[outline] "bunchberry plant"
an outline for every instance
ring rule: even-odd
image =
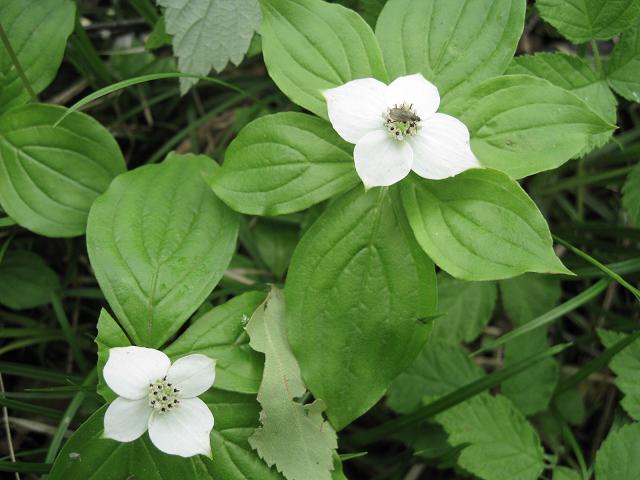
[[[484,480],[627,480],[640,478],[639,310],[640,142],[640,0],[136,0],[98,3],[85,0],[0,0],[0,363],[0,402],[4,433],[0,471],[62,479],[122,479],[301,480],[478,478]]]

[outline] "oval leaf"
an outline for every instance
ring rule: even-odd
[[[98,199],[91,210],[87,232],[87,243],[90,259],[100,286],[116,316],[135,344],[157,348],[172,336],[206,298],[222,276],[235,248],[238,225],[236,215],[217,199],[203,178],[201,170],[210,175],[215,162],[205,156],[175,156],[161,164],[142,167],[117,178],[105,194]]]
[[[16,310],[32,308],[50,303],[52,294],[59,292],[61,288],[57,274],[48,266],[40,256],[28,251],[7,251],[0,261],[0,304]]]
[[[321,91],[341,85],[353,79],[373,77],[386,82],[387,77],[380,50],[372,30],[358,14],[340,5],[330,4],[321,0],[262,0],[263,22],[261,28],[263,55],[270,76],[282,91],[295,103],[327,119],[326,103]]]
[[[437,265],[455,277],[466,280],[491,280],[512,277],[528,271],[552,273],[570,273],[562,264],[553,251],[551,235],[544,218],[534,203],[514,180],[500,172],[488,169],[473,169],[447,180],[431,181],[412,177],[402,184],[402,199],[409,220],[419,244]]]
[[[105,128],[89,116],[79,113],[70,114],[57,128],[52,126],[65,112],[64,108],[50,105],[33,104],[15,108],[0,116],[0,203],[5,211],[22,226],[42,235],[53,237],[68,237],[82,235],[85,231],[89,210],[95,199],[107,188],[114,177],[125,170],[124,160],[117,143]]]
[[[391,78],[420,72],[437,86],[444,97],[457,94],[486,79],[503,73],[511,60],[523,31],[526,6],[526,0],[392,0],[387,2],[377,23],[376,34],[381,46],[388,71]]]
[[[243,129],[227,150],[223,166],[213,180],[212,186],[217,195],[235,210],[246,214],[265,215],[278,215],[302,210],[347,190],[358,183],[352,156],[353,146],[343,141],[327,122],[307,114],[295,113],[280,113],[260,118]]]
[[[67,39],[73,30],[75,21],[75,2],[68,0],[3,0],[0,4],[0,17],[8,39],[33,91],[37,94],[45,89],[54,78],[62,61]],[[4,46],[0,46],[0,112],[27,102],[30,96],[9,56]]]
[[[418,321],[421,316],[420,301],[436,293],[433,268],[424,257],[417,258],[407,237],[402,222],[392,204],[391,193],[386,189],[375,189],[363,194],[362,188],[356,188],[334,202],[305,234],[294,254],[290,267],[285,293],[290,343],[301,368],[304,381],[315,397],[323,400],[327,406],[327,415],[336,429],[340,429],[362,414],[378,401],[394,378],[412,362],[426,339],[427,328]],[[430,280],[422,276],[431,274]]]
[[[542,79],[526,75],[510,75],[491,79],[479,85],[449,106],[447,112],[461,119],[470,128],[472,149],[482,165],[502,171],[516,179],[558,167],[585,149],[594,135],[610,132],[616,128],[606,121],[577,96]]]

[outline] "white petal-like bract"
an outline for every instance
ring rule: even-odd
[[[181,358],[174,362],[169,369],[167,375],[167,381],[178,387],[180,397],[185,398],[190,398],[195,397],[205,392],[213,385],[215,378],[215,361],[205,355],[197,354],[193,354]]]
[[[148,404],[148,399],[146,398],[135,400],[131,400],[119,397],[110,404],[105,413],[104,420],[104,437],[122,442],[129,442],[135,440],[144,434],[148,427],[149,418],[152,411]]]
[[[103,370],[103,377],[108,386],[119,396],[134,400],[148,396],[148,387],[150,383],[166,375],[170,365],[170,361],[166,354],[158,350],[143,347],[132,346],[112,348],[109,351],[109,357]]]
[[[213,415],[205,403],[197,398],[180,400],[180,406],[168,414],[164,413],[154,412],[149,421],[149,435],[152,442],[158,449],[166,453],[186,457],[202,454],[211,458],[210,433],[214,424]]]
[[[386,89],[385,96],[388,108],[401,104],[412,104],[418,114],[423,120],[434,114],[437,110],[440,103],[440,96],[437,87],[427,80],[420,74],[415,74],[397,78]]]
[[[380,129],[369,133],[357,143],[354,152],[355,167],[366,188],[391,185],[405,178],[411,170],[413,159],[413,151],[407,142],[393,140],[385,130]]]
[[[344,140],[350,143],[357,143],[360,139],[373,130],[382,128],[383,122],[382,116],[387,107],[385,100],[387,85],[373,78],[366,78],[351,81],[341,86],[324,91],[324,95],[327,101],[328,115],[334,129]]]
[[[429,179],[437,180],[454,176],[468,169],[482,167],[471,150],[469,132],[465,124],[451,116],[439,112],[422,122],[422,127],[416,136],[408,139],[414,151],[413,171],[420,176]]]

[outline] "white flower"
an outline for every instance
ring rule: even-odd
[[[109,405],[104,418],[104,437],[123,442],[130,442],[140,437],[148,430],[151,441],[160,450],[166,453],[187,457],[202,454],[211,458],[210,433],[214,424],[213,415],[205,403],[196,397],[211,388],[215,378],[215,361],[204,355],[196,354],[183,357],[171,364],[170,359],[162,352],[154,349],[132,346],[110,349],[108,360],[103,371],[104,380],[119,397]]]
[[[366,188],[391,185],[403,179],[412,170],[421,177],[437,180],[456,175],[468,169],[481,167],[469,146],[470,135],[467,127],[458,119],[442,113],[436,113],[440,103],[440,97],[437,88],[420,74],[398,77],[388,86],[373,78],[358,79],[324,92],[327,102],[329,119],[337,133],[345,140],[356,145],[354,152],[355,167]]]

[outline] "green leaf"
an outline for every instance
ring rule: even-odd
[[[117,347],[125,347],[131,344],[125,333],[115,320],[105,309],[101,309],[97,324],[97,328],[98,334],[95,339],[98,350],[98,360],[97,362],[98,380],[97,392],[107,401],[113,401],[117,396],[108,386],[105,382],[103,376],[103,370],[109,356],[109,349]]]
[[[200,75],[207,75],[212,68],[217,72],[222,72],[229,62],[237,66],[242,62],[255,32],[260,25],[261,16],[259,0],[190,0],[186,2],[182,0],[158,0],[159,5],[165,7],[164,18],[166,32],[173,36],[172,42],[174,54],[178,57],[178,67],[180,71]],[[195,79],[182,78],[181,83],[181,93],[185,93],[196,83]]]
[[[386,5],[381,14],[376,27],[376,35],[380,43],[391,79],[405,75],[420,72],[438,87],[445,103],[452,97],[460,94],[479,82],[503,73],[513,56],[524,27],[526,0],[390,0]]]
[[[62,61],[67,39],[73,30],[75,21],[75,2],[68,0],[3,0],[0,4],[0,17],[2,26],[34,93],[40,93],[49,85],[56,75]],[[30,97],[6,49],[0,43],[0,113],[28,101]]]
[[[638,163],[628,176],[624,184],[622,191],[622,202],[624,207],[628,212],[632,223],[640,227],[640,163]]]
[[[189,354],[200,353],[216,360],[216,373],[215,388],[243,393],[257,393],[262,376],[263,358],[249,347],[249,339],[245,332],[245,325],[252,314],[265,297],[264,292],[248,292],[232,299],[222,305],[216,307],[201,316],[176,340],[163,351],[173,360]]]
[[[502,301],[506,312],[516,328],[525,325],[555,307],[559,302],[561,294],[560,282],[556,278],[534,274],[527,274],[500,282]],[[556,387],[559,371],[558,363],[552,358],[547,358],[527,370],[506,380],[502,385],[501,393],[511,400],[522,413],[529,416],[547,409]],[[530,332],[526,335],[514,339],[505,346],[504,366],[511,365],[548,349],[547,328],[545,327]]]
[[[112,183],[107,192],[98,199],[91,210],[87,232],[87,245],[90,259],[100,286],[117,318],[135,344],[157,348],[169,339],[199,306],[219,281],[234,252],[238,225],[236,215],[217,199],[203,178],[201,172],[211,176],[215,163],[208,157],[174,155],[161,164],[145,166],[120,176]]]
[[[566,467],[558,466],[553,471],[553,475],[552,480],[582,480],[582,476],[576,471]]]
[[[396,378],[388,391],[387,402],[390,408],[399,413],[405,414],[413,412],[425,403],[425,399],[434,400],[468,384],[478,379],[484,375],[483,370],[470,360],[468,356],[458,345],[451,343],[448,339],[431,336],[422,350],[411,366]]]
[[[27,251],[19,251],[9,250],[0,260],[0,304],[15,310],[19,310],[38,307],[49,303],[52,295],[60,292],[61,286],[57,275],[45,262],[41,257],[34,253]]]
[[[321,399],[316,399],[312,405],[301,405],[295,398],[303,397],[306,391],[298,364],[290,349],[287,338],[285,301],[282,292],[274,287],[265,301],[256,311],[247,325],[247,331],[251,339],[250,344],[253,349],[265,354],[264,374],[258,395],[258,401],[262,407],[260,418],[262,424],[249,439],[250,444],[266,462],[270,466],[274,466],[289,480],[305,480],[309,479],[330,480],[333,467],[333,455],[337,447],[336,433],[322,417],[323,403]]]
[[[605,64],[605,70],[608,82],[615,91],[622,96],[631,101],[640,102],[640,26],[636,25],[635,27],[623,33],[620,42],[617,43],[609,59]]]
[[[624,393],[624,397],[620,403],[627,413],[636,420],[640,419],[640,340],[636,340],[618,354],[611,360],[609,365],[617,377],[615,381],[616,386]],[[626,334],[600,329],[598,334],[604,346],[608,349],[627,336]]]
[[[582,58],[560,53],[538,53],[534,55],[525,55],[514,58],[506,73],[510,75],[525,74],[545,79],[555,85],[573,93],[581,99],[611,125],[617,122],[617,101],[604,79],[600,78]],[[594,149],[602,146],[609,141],[613,132],[611,131],[592,136],[585,148],[577,156],[582,156]]]
[[[39,104],[32,104],[15,108],[0,116],[0,203],[5,211],[22,226],[39,234],[52,237],[69,237],[81,235],[85,232],[88,213],[93,202],[108,186],[114,177],[125,170],[124,160],[117,143],[108,131],[99,123],[89,116],[76,112],[70,115],[58,127],[51,126],[67,111],[61,107]]]
[[[610,433],[596,454],[595,471],[596,480],[627,480],[640,478],[640,423],[635,423],[624,426],[615,432]]]
[[[338,86],[354,79],[372,77],[387,82],[387,76],[379,46],[371,29],[357,13],[342,6],[319,0],[262,0],[263,18],[261,29],[264,59],[270,76],[278,86],[293,102],[323,118],[327,118],[326,103],[321,91]]]
[[[424,344],[430,327],[419,321],[430,307],[434,310],[435,282],[433,266],[413,243],[404,220],[394,207],[399,201],[393,190],[375,189],[365,193],[358,186],[332,203],[304,235],[295,252],[290,267],[286,287],[289,340],[300,365],[304,381],[316,398],[320,398],[328,405],[327,413],[334,428],[340,429],[365,412],[379,400],[393,379],[411,363]]]
[[[299,239],[299,228],[288,225],[274,222],[263,219],[252,230],[253,235],[259,255],[270,269],[278,278],[282,278],[288,267],[291,257]]]
[[[603,40],[609,39],[632,26],[640,13],[640,0],[536,0],[536,6],[543,19],[551,24],[564,36],[576,44],[587,42],[592,39]]]
[[[442,424],[449,435],[448,440],[453,446],[468,444],[459,454],[458,465],[473,474],[485,480],[537,480],[544,469],[543,449],[536,432],[509,400],[500,395],[493,397],[488,394],[483,393],[464,402],[440,414],[435,418]]]
[[[352,158],[353,146],[343,141],[326,121],[302,113],[279,113],[257,119],[242,130],[227,150],[223,166],[214,179],[212,185],[216,194],[235,210],[246,214],[265,215],[279,215],[303,210],[349,189],[359,183]]]
[[[448,106],[446,111],[464,122],[471,132],[471,147],[482,165],[502,171],[515,178],[525,177],[539,172],[556,168],[577,155],[587,147],[593,135],[609,133],[616,128],[610,124],[574,94],[543,79],[525,75],[508,75],[489,80],[477,86]]]
[[[410,222],[419,244],[437,265],[455,277],[466,280],[491,280],[513,277],[525,272],[568,273],[566,269],[555,255],[552,246],[552,239],[545,221],[535,204],[516,182],[503,173],[488,169],[472,169],[450,179],[435,181],[426,180],[413,176],[402,183],[402,200]]]
[[[282,480],[282,477],[266,466],[250,448],[247,440],[257,425],[258,415],[258,406],[253,396],[215,390],[211,390],[201,397],[212,411],[215,419],[215,427],[211,434],[213,461],[201,455],[187,458],[162,453],[151,443],[146,433],[140,439],[127,443],[121,443],[108,439],[102,438],[103,428],[104,407],[100,409],[78,428],[60,452],[53,466],[49,480],[83,479],[100,480],[129,479],[160,480],[174,479],[225,480]]]
[[[497,285],[492,282],[468,282],[454,279],[442,271],[438,276],[438,310],[444,314],[434,320],[433,336],[441,340],[456,343],[461,341],[470,342],[478,336],[491,319],[497,297]]]

